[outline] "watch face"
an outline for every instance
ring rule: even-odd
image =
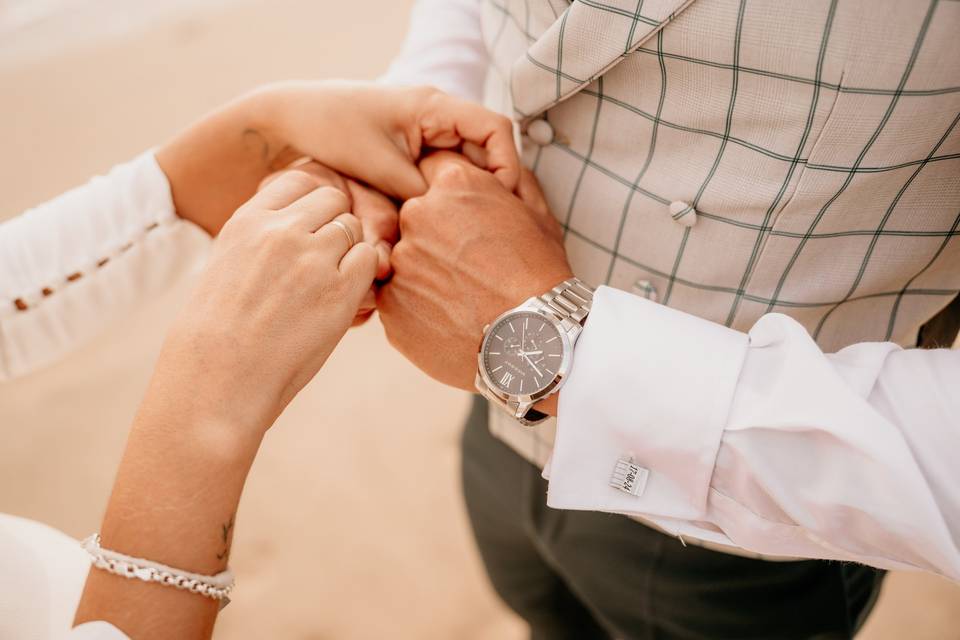
[[[486,374],[496,387],[502,391],[514,395],[532,395],[543,390],[554,380],[561,365],[563,353],[563,342],[557,328],[551,322],[533,312],[521,312],[507,316],[491,327],[483,347],[482,359]]]

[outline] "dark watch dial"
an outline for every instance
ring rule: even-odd
[[[496,387],[505,392],[516,395],[531,395],[543,390],[553,381],[561,365],[563,353],[563,343],[557,328],[553,324],[536,313],[521,312],[506,317],[491,327],[484,345],[482,356],[486,374]]]

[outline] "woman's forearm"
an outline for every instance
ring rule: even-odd
[[[270,90],[259,90],[238,99],[197,122],[160,147],[156,153],[158,163],[168,177],[177,214],[199,226],[212,235],[216,235],[226,220],[240,205],[251,197],[264,178],[301,156],[277,132],[276,97]]]
[[[199,414],[187,403],[163,395],[163,390],[152,389],[132,428],[101,530],[102,547],[196,573],[210,576],[226,569],[242,486],[258,448],[261,431],[242,429]],[[108,620],[132,638],[193,638],[210,637],[219,602],[193,593],[129,579],[92,568],[76,617],[77,623],[95,620]]]
[[[241,490],[264,434],[290,400],[321,367],[347,329],[376,276],[377,250],[364,242],[360,220],[344,211],[350,208],[349,196],[330,184],[326,175],[302,169],[278,177],[235,212],[216,240],[206,269],[166,338],[145,398],[135,419],[101,529],[102,548],[194,574],[212,576],[226,569]],[[206,638],[211,634],[219,603],[203,594],[118,576],[96,567],[89,574],[75,622],[102,620],[113,624],[132,638]],[[359,241],[348,247],[345,234]]]

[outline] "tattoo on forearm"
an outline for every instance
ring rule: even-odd
[[[231,515],[229,521],[221,525],[222,529],[222,541],[224,546],[223,551],[217,554],[217,560],[225,560],[229,554],[231,541],[232,541],[232,533],[235,522],[235,516]]]
[[[249,149],[259,147],[261,157],[265,164],[269,164],[270,152],[270,143],[262,133],[255,129],[247,128],[242,133],[242,138],[245,146]]]
[[[264,133],[256,129],[247,128],[240,134],[244,145],[250,151],[258,151],[264,166],[271,171],[276,171],[283,168],[297,158],[297,152],[288,146],[271,145],[270,141]]]

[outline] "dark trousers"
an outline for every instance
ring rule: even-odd
[[[690,545],[622,516],[603,513],[553,510],[545,507],[546,483],[536,468],[488,433],[485,402],[478,399],[474,404],[463,435],[463,487],[471,523],[489,576],[499,596],[530,625],[533,640],[612,638],[637,639],[672,638],[695,639],[729,638],[734,639],[851,638],[873,607],[884,573],[858,564],[820,561],[770,562],[721,553]]]

